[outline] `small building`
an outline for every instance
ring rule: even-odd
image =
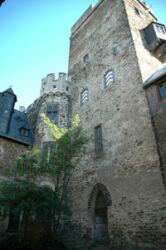
[[[0,169],[3,170],[10,166],[10,165],[14,159],[28,148],[28,147],[33,145],[34,140],[32,131],[31,126],[28,119],[27,113],[14,109],[15,103],[17,101],[17,97],[16,96],[11,88],[10,88],[0,93]]]

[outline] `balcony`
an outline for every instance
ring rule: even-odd
[[[153,53],[157,58],[163,61],[165,61],[166,59],[166,29],[165,25],[156,22],[152,22],[144,29],[144,33],[147,45],[147,49]]]

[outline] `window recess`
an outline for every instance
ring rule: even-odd
[[[81,105],[82,105],[88,102],[88,89],[84,89],[81,93]]]

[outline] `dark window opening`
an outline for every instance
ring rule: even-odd
[[[87,54],[85,55],[84,55],[83,59],[83,63],[84,63],[88,62],[89,58],[89,55]]]
[[[96,127],[95,128],[95,151],[96,155],[101,155],[103,153],[103,149],[102,136],[102,126],[100,125]]]
[[[160,98],[161,99],[165,99],[166,97],[166,81],[161,83],[158,85],[158,87]]]
[[[22,121],[24,120],[20,117],[22,116],[16,115],[15,118],[16,121]]]
[[[118,48],[117,47],[113,47],[112,49],[112,53],[113,55],[117,55],[118,53]]]
[[[66,91],[70,90],[69,89],[68,85],[66,88]]]
[[[100,191],[97,195],[96,199],[95,210],[95,240],[98,241],[107,241],[108,239],[108,226],[107,211],[107,207],[105,198],[102,192]]]
[[[53,85],[53,88],[56,88],[56,85]]]
[[[135,13],[138,15],[140,15],[140,10],[139,12],[138,8],[134,7]]]
[[[47,116],[50,120],[56,124],[58,123],[58,105],[51,105],[47,107]]]

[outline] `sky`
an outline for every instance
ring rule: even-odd
[[[0,9],[0,93],[10,87],[11,87],[17,96],[16,108],[23,105],[23,106],[28,107],[40,95],[41,79],[50,73],[54,73],[57,78],[59,72],[68,72],[68,63],[70,36],[71,27],[89,6],[92,3],[99,2],[96,0],[65,0],[61,1],[55,0],[5,0]],[[152,11],[158,19],[159,22],[166,24],[166,0],[147,0],[148,4],[152,7]]]

